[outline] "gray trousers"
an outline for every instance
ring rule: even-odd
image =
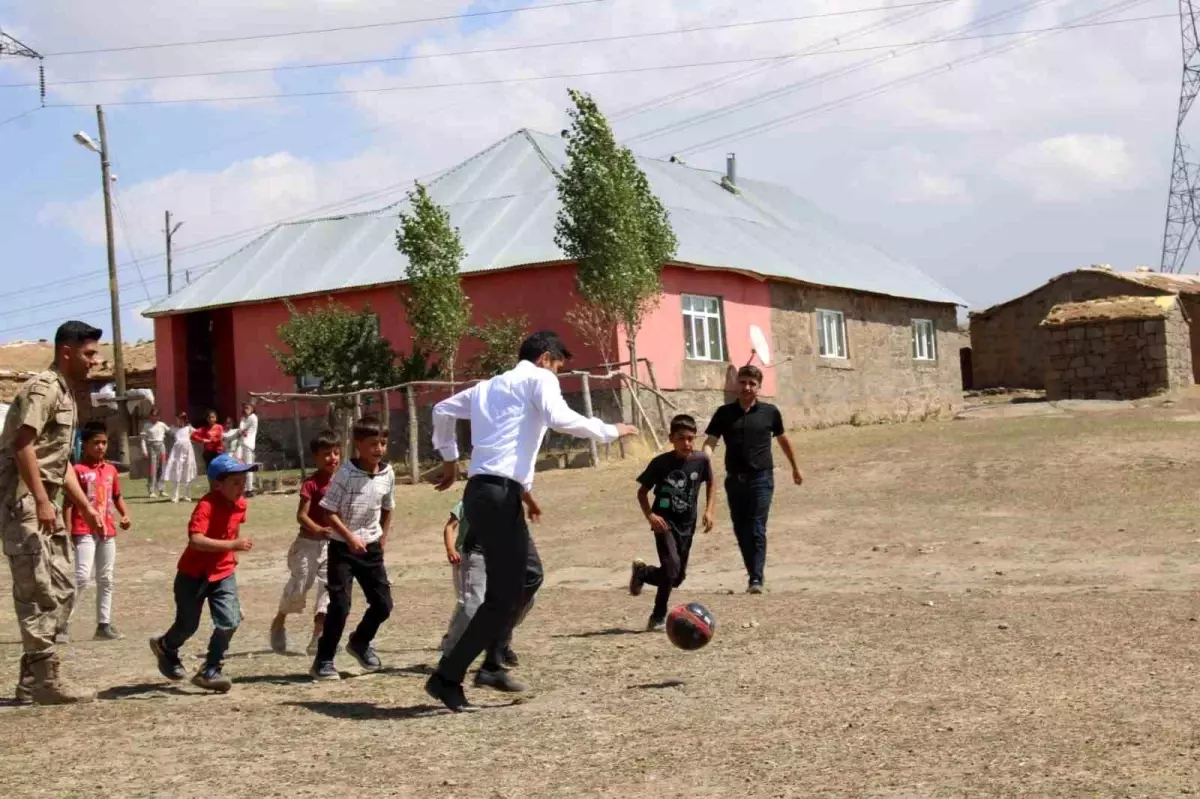
[[[443,653],[448,653],[456,645],[485,598],[487,580],[484,554],[476,551],[463,554],[460,564],[453,567],[453,577],[457,600],[448,629],[442,640],[440,648]],[[534,604],[533,598],[523,608],[516,624],[522,621]],[[500,651],[511,645],[512,633],[510,632],[500,644]]]

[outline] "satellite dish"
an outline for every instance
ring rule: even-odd
[[[760,359],[764,366],[770,365],[771,361],[770,348],[765,335],[761,328],[756,325],[751,325],[749,329],[749,336],[752,347],[751,361],[755,355]]]

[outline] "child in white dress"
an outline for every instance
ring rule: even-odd
[[[177,419],[177,425],[172,432],[173,444],[163,477],[164,482],[173,482],[175,486],[172,501],[178,503],[182,486],[185,499],[190,500],[190,488],[197,475],[195,450],[192,441],[193,428],[189,422],[186,412],[179,412]]]

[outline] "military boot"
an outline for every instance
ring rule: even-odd
[[[61,664],[57,654],[52,656],[31,662],[33,676],[32,693],[32,701],[39,705],[52,705],[81,703],[94,701],[96,695],[70,684],[61,674],[60,668]]]
[[[20,662],[19,678],[15,693],[15,701],[21,704],[28,704],[32,703],[32,689],[34,681],[32,671],[29,664],[28,655],[22,654]]]

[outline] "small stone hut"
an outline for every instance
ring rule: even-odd
[[[1045,386],[1048,399],[1133,399],[1184,388],[1192,384],[1192,353],[1190,341],[1190,320],[1177,296],[1144,297],[1138,296],[1121,296],[1088,301],[1062,303],[1053,307],[1041,324],[1045,357]]]

